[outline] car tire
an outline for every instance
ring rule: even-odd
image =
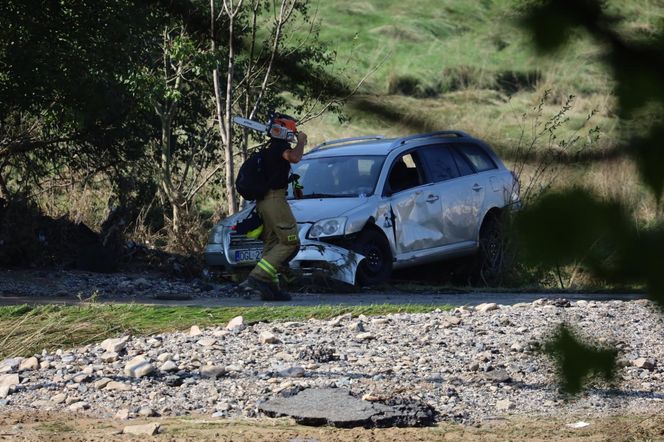
[[[506,266],[505,241],[502,222],[500,216],[494,215],[490,215],[485,218],[480,229],[478,245],[478,251],[475,262],[475,275],[478,281],[486,285],[491,285],[498,282]]]
[[[386,282],[391,277],[393,258],[389,244],[384,235],[376,230],[366,229],[360,233],[350,248],[365,257],[358,267],[357,271],[356,280],[359,285],[376,285]]]

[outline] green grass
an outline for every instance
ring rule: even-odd
[[[328,305],[311,307],[286,306],[274,307],[242,307],[220,308],[182,307],[158,307],[128,304],[116,305],[91,304],[79,306],[22,306],[0,307],[0,359],[11,356],[29,356],[47,349],[68,348],[98,342],[104,339],[125,334],[144,335],[187,329],[194,325],[203,327],[224,325],[235,316],[243,316],[247,322],[272,321],[297,321],[311,318],[326,319],[346,313],[370,315],[379,315],[393,313],[416,313],[429,312],[436,308],[447,309],[452,307],[429,305],[396,305],[386,304],[363,306]]]

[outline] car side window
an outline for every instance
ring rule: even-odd
[[[424,184],[422,177],[423,176],[420,169],[417,154],[413,152],[401,156],[393,163],[387,181],[387,190],[389,194],[395,193]]]
[[[459,171],[461,176],[465,176],[470,175],[474,173],[474,171],[471,165],[467,159],[463,156],[455,149],[450,149],[451,152]]]
[[[477,172],[481,172],[497,168],[497,166],[491,157],[478,145],[467,143],[455,145],[459,150],[468,160],[474,167]]]
[[[459,171],[450,149],[446,146],[442,145],[436,145],[423,148],[421,151],[423,163],[426,165],[430,178],[432,182],[439,182],[448,180],[459,177]]]

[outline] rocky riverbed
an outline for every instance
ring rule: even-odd
[[[492,304],[424,314],[396,314],[378,317],[353,317],[346,315],[329,320],[246,324],[240,317],[218,327],[144,337],[119,337],[81,348],[45,352],[26,359],[16,358],[0,361],[0,410],[68,411],[122,419],[144,416],[198,414],[228,417],[254,417],[260,415],[260,403],[276,397],[288,397],[310,388],[342,388],[367,401],[416,401],[432,406],[438,419],[470,423],[506,415],[573,415],[602,416],[614,414],[664,413],[664,316],[648,301],[575,302],[538,300],[532,303],[503,306]],[[579,333],[598,343],[611,343],[619,349],[621,366],[615,385],[596,384],[578,399],[566,400],[557,389],[554,362],[538,352],[538,344],[547,338],[562,321],[574,324]]]

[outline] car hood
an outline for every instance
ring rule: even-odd
[[[288,200],[297,222],[301,223],[312,222],[316,222],[323,219],[332,218],[342,216],[349,211],[358,207],[366,203],[368,198],[353,197],[355,198],[323,198],[292,200]]]
[[[366,203],[368,198],[356,198],[324,198],[293,200],[289,200],[292,211],[298,223],[316,222],[323,219],[332,218],[342,216],[349,211],[358,207]],[[237,213],[222,220],[218,226],[231,226],[235,224],[246,217],[255,205],[254,203],[250,203]]]

